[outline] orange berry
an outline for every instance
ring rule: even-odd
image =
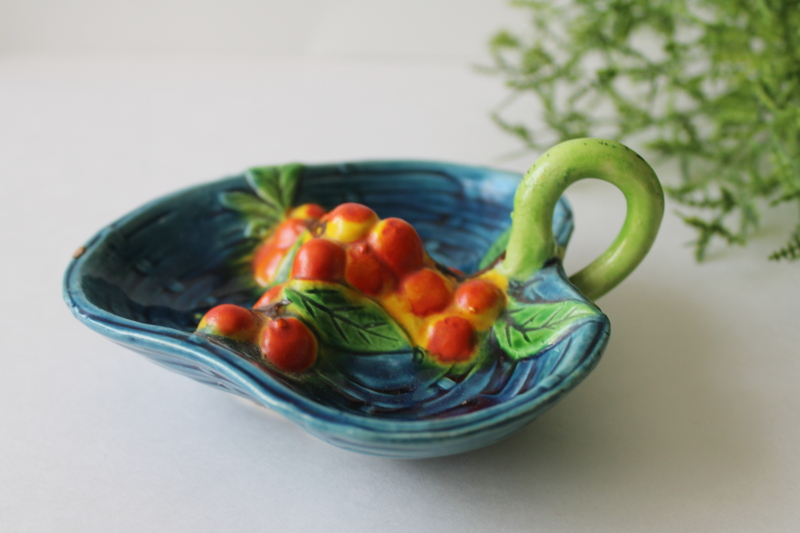
[[[463,362],[469,360],[475,348],[475,337],[473,328],[467,319],[456,316],[449,316],[434,323],[429,327],[427,348],[440,362],[451,363]]]
[[[297,240],[297,239],[307,228],[306,222],[303,220],[295,218],[290,218],[281,223],[276,230],[271,241],[275,247],[282,249],[289,249]]]
[[[317,220],[325,214],[325,209],[320,206],[320,205],[312,203],[307,203],[293,209],[289,214],[289,218],[308,220]]]
[[[335,208],[322,219],[326,222],[324,235],[331,239],[347,243],[354,242],[364,238],[379,219],[376,213],[368,207],[357,203],[344,203]]]
[[[347,221],[360,223],[378,220],[377,214],[370,208],[362,204],[350,202],[341,204],[332,210],[328,214],[325,218],[326,222],[336,218],[340,218]]]
[[[278,301],[282,298],[284,285],[283,284],[279,284],[266,291],[253,306],[254,309],[267,306],[274,303]]]
[[[272,319],[262,333],[261,350],[264,357],[271,363],[281,370],[289,372],[301,372],[311,367],[315,362],[317,355],[317,340],[309,328],[298,319],[292,317]]]
[[[272,235],[258,250],[253,261],[255,277],[260,284],[265,285],[270,284],[288,250],[307,229],[305,221],[297,219],[288,219],[280,224]]]
[[[414,314],[421,317],[443,310],[449,305],[452,295],[452,291],[448,282],[442,275],[435,271],[428,268],[424,268],[405,277],[401,283],[401,290],[410,303]]]
[[[254,341],[261,321],[257,314],[246,308],[231,304],[220,304],[207,312],[197,327],[198,332],[225,337],[245,342]]]
[[[266,285],[270,284],[287,252],[287,251],[276,247],[271,244],[267,244],[260,249],[257,253],[254,262],[254,268],[256,280],[262,285]]]
[[[347,262],[345,270],[345,281],[368,296],[378,296],[384,288],[393,284],[394,276],[380,261],[372,252],[366,243],[360,243],[350,248],[347,253]]]
[[[480,279],[469,280],[460,285],[456,292],[455,297],[456,303],[458,307],[467,312],[474,314],[480,314],[495,307],[498,303],[502,301],[502,296],[498,287],[488,281]]]
[[[387,218],[377,223],[370,233],[368,239],[369,244],[373,251],[397,276],[402,277],[409,273],[417,270],[423,266],[424,252],[421,240],[415,229],[402,219],[394,218]]]
[[[345,252],[338,244],[322,238],[313,238],[301,246],[295,257],[291,274],[292,278],[327,281],[337,281],[342,278],[345,262]]]

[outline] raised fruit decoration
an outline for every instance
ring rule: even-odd
[[[260,347],[264,358],[281,370],[289,372],[301,372],[311,367],[315,362],[317,355],[317,340],[306,325],[296,318],[290,317],[282,317],[269,320],[262,334]]]
[[[479,278],[461,282],[462,276],[437,265],[424,250],[421,238],[412,226],[401,219],[391,218],[381,221],[371,208],[357,203],[345,203],[325,214],[319,209],[303,206],[291,210],[255,254],[254,274],[260,284],[269,286],[251,310],[227,304],[211,309],[203,320],[203,325],[220,313],[220,308],[237,309],[246,332],[232,327],[210,329],[204,326],[197,331],[241,341],[251,341],[258,336],[250,322],[245,322],[243,317],[262,316],[260,320],[250,319],[260,325],[260,350],[265,361],[284,372],[303,372],[314,364],[317,354],[317,340],[311,330],[326,327],[323,320],[314,320],[313,304],[306,304],[304,313],[297,309],[303,301],[293,302],[291,291],[313,294],[321,290],[338,292],[340,297],[351,302],[351,312],[359,312],[359,296],[373,301],[374,309],[387,315],[383,318],[398,323],[409,343],[424,350],[431,360],[447,364],[465,362],[476,354],[476,335],[488,331],[501,309],[504,296],[502,290],[490,280]],[[292,261],[287,279],[277,279],[282,263]],[[458,291],[463,292],[461,299],[473,302],[466,308],[455,296]],[[266,269],[264,257],[274,257]]]
[[[198,325],[197,331],[212,335],[225,337],[244,342],[252,341],[257,337],[262,319],[259,314],[251,310],[231,304],[221,304],[208,311]]]
[[[489,249],[480,269],[470,274],[437,263],[426,251],[421,237],[412,225],[398,217],[381,218],[370,206],[348,201],[326,212],[319,204],[291,205],[297,182],[278,177],[258,183],[263,201],[283,207],[280,219],[261,223],[260,243],[252,259],[253,279],[264,288],[251,309],[225,304],[209,309],[196,331],[251,346],[263,365],[291,376],[317,375],[316,387],[335,387],[351,398],[374,397],[377,406],[391,396],[425,398],[427,393],[409,374],[429,375],[440,391],[457,390],[461,379],[480,380],[486,391],[501,370],[489,370],[492,360],[524,361],[562,345],[570,332],[591,322],[601,324],[599,309],[589,301],[614,287],[639,263],[653,242],[663,208],[663,196],[655,175],[642,159],[621,144],[585,139],[556,146],[536,162],[517,189],[512,227]],[[554,206],[569,183],[586,177],[598,177],[622,188],[628,201],[628,214],[621,235],[601,257],[570,279],[573,285],[551,286],[539,273],[558,268],[564,251],[552,234]],[[237,204],[253,210],[248,202]]]

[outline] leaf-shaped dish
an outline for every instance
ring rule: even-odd
[[[510,306],[493,328],[495,341],[488,343],[490,353],[468,366],[425,368],[413,349],[398,349],[378,354],[342,349],[335,358],[299,378],[265,366],[246,344],[193,333],[202,315],[222,301],[250,307],[263,290],[254,284],[250,262],[265,228],[254,227],[247,209],[264,210],[259,204],[258,176],[252,172],[185,190],[151,202],[100,231],[70,265],[65,276],[64,297],[76,317],[92,329],[174,371],[247,398],[274,409],[320,439],[349,450],[391,457],[420,458],[458,453],[499,441],[534,419],[577,384],[595,367],[609,338],[609,320],[568,281],[556,257],[524,281],[509,286]],[[315,201],[328,209],[345,201],[370,205],[380,216],[404,218],[416,228],[432,258],[468,273],[497,256],[498,242],[505,243],[519,175],[503,171],[443,163],[392,161],[291,167],[298,177],[294,205]],[[563,197],[554,205],[552,224],[556,244],[563,250],[572,230],[572,214]],[[315,294],[313,305],[331,305],[324,294]],[[527,348],[538,340],[547,344],[533,353]],[[238,198],[236,208],[231,207],[231,198]]]

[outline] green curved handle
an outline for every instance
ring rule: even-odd
[[[497,268],[499,272],[514,280],[526,280],[559,253],[552,231],[552,222],[555,205],[566,188],[578,180],[591,177],[607,181],[620,189],[626,198],[627,213],[622,229],[610,247],[594,261],[569,279],[589,298],[594,300],[611,290],[633,271],[648,252],[655,239],[663,215],[664,197],[661,186],[652,168],[636,153],[622,144],[612,141],[585,138],[566,141],[555,146],[539,157],[523,178],[515,196],[512,228],[504,260]]]

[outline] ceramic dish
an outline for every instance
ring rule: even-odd
[[[413,351],[378,355],[348,354],[338,367],[320,370],[328,386],[309,386],[269,367],[241,345],[193,333],[200,319],[207,310],[223,301],[250,307],[263,290],[254,285],[250,265],[253,252],[261,240],[249,230],[247,218],[220,200],[232,192],[258,197],[247,173],[175,193],[147,204],[105,228],[87,242],[67,268],[63,296],[76,317],[92,329],[171,370],[244,397],[275,410],[318,438],[348,450],[390,457],[417,458],[453,454],[487,445],[514,433],[550,407],[590,372],[599,360],[609,336],[609,320],[599,309],[572,323],[544,349],[525,359],[494,358],[492,363],[471,370],[424,375],[409,370],[416,357]],[[415,226],[432,258],[468,273],[476,271],[506,235],[520,175],[499,170],[443,163],[408,161],[384,161],[302,166],[294,203],[317,202],[327,209],[344,202],[366,203],[382,217],[401,217]],[[545,303],[570,301],[597,308],[567,280],[558,259],[552,259],[515,290],[527,301]],[[569,204],[561,197],[552,214],[552,231],[559,250],[566,248],[573,225]]]

